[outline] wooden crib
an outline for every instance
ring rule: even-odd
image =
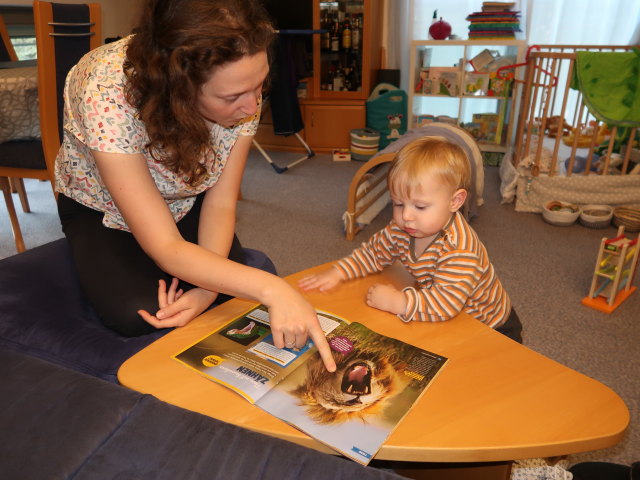
[[[502,185],[503,201],[512,201],[505,193],[505,173],[509,169],[515,194],[517,211],[540,212],[545,201],[558,200],[579,204],[604,203],[609,205],[640,204],[640,134],[634,126],[617,127],[600,122],[587,107],[582,92],[571,88],[577,51],[627,52],[634,46],[607,46],[541,45],[530,47],[522,79],[517,123],[510,160],[501,171],[503,175]]]

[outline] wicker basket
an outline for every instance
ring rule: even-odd
[[[552,201],[547,203],[543,206],[542,217],[548,223],[558,226],[567,226],[572,224],[576,221],[580,214],[580,209],[578,205],[557,201]]]
[[[579,222],[586,227],[597,229],[606,228],[610,226],[613,214],[613,208],[606,205],[582,205]]]
[[[621,206],[614,209],[613,216],[613,223],[617,226],[624,226],[626,232],[636,232],[640,231],[640,208],[625,206]]]

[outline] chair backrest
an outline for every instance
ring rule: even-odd
[[[0,16],[0,61],[17,61],[18,59],[7,31],[6,26],[4,20],[2,16]]]
[[[80,59],[86,53],[102,44],[101,15],[100,4],[62,4],[35,0],[33,5],[38,61],[38,89],[40,112],[40,120],[42,143],[48,170],[53,176],[55,159],[62,143],[63,119],[63,92],[66,77],[69,71]]]

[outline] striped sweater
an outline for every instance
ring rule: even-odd
[[[416,287],[408,287],[403,290],[408,304],[405,315],[398,315],[404,321],[447,321],[462,311],[493,328],[500,326],[507,320],[511,309],[511,302],[496,274],[485,248],[474,231],[460,213],[456,212],[449,223],[417,259],[414,250],[414,239],[396,225],[393,221],[336,264],[346,278],[351,279],[378,272],[398,260],[412,275],[416,281]]]

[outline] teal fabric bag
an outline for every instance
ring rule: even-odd
[[[366,102],[366,109],[367,127],[378,131],[380,134],[379,149],[383,149],[390,143],[404,134],[407,130],[407,110],[408,100],[406,92],[389,83],[380,83],[374,89]]]

